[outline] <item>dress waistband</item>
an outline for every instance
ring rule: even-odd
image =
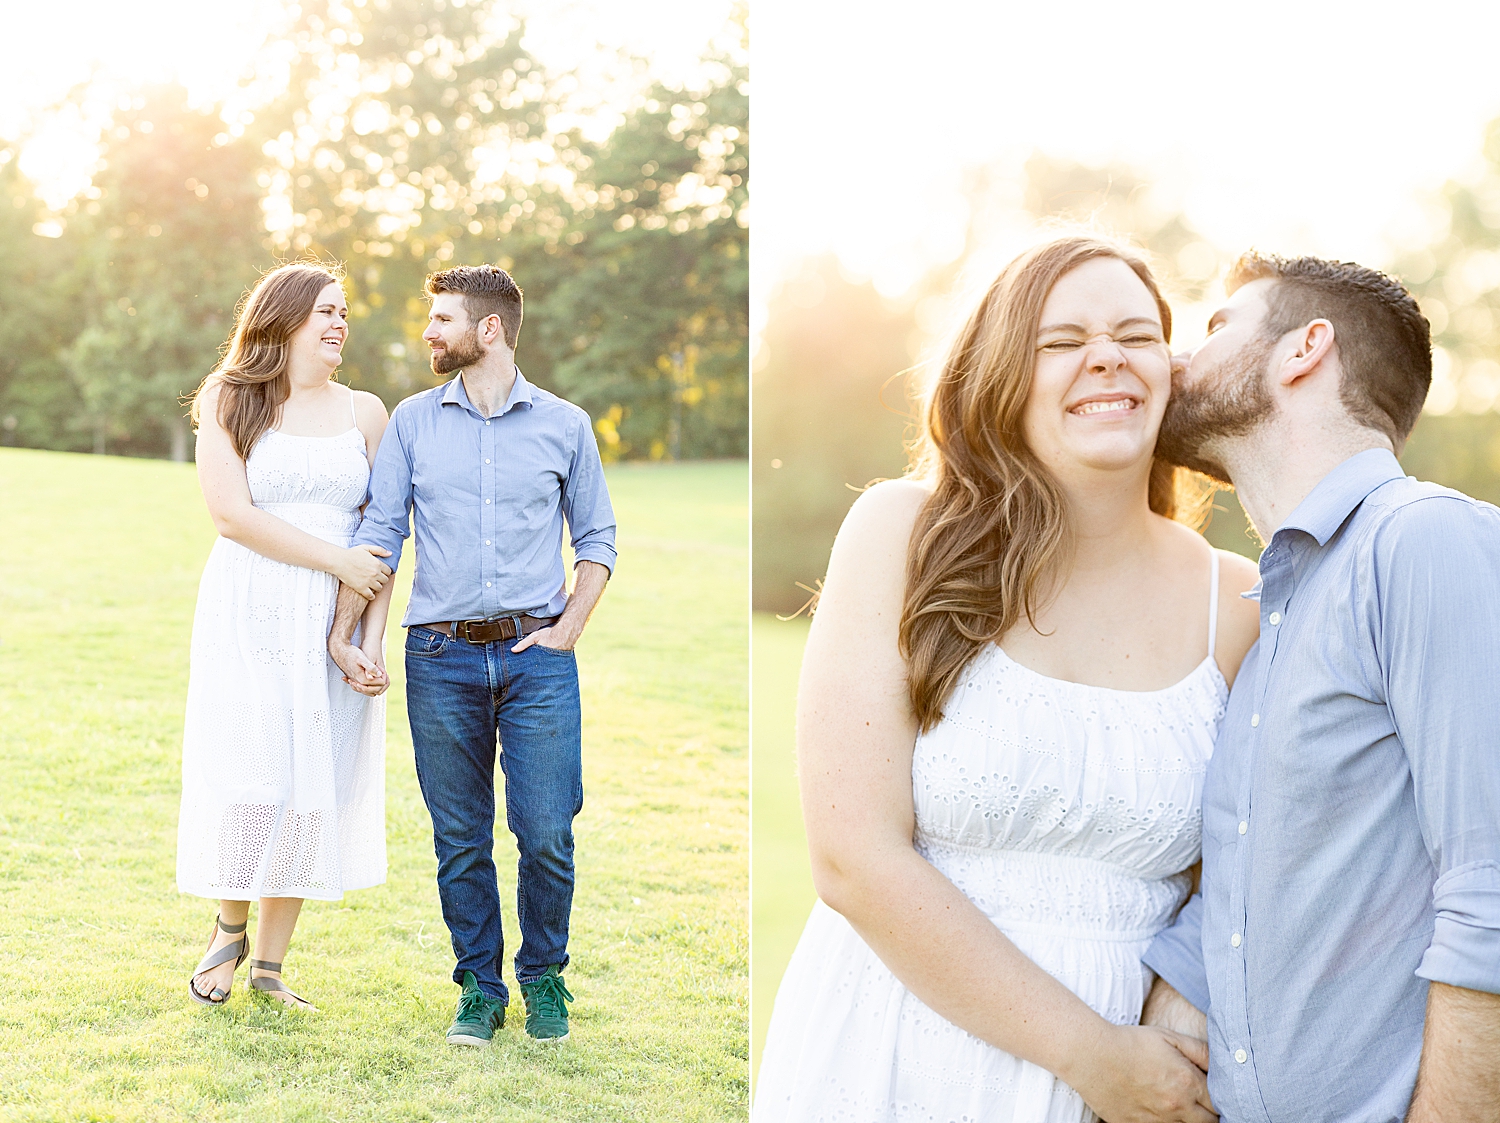
[[[920,835],[915,848],[1001,928],[1104,941],[1137,941],[1151,938],[1169,923],[1188,895],[1191,880],[1186,872],[1163,877],[1141,877],[1109,862],[1071,855],[962,846]]]

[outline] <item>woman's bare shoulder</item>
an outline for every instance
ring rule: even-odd
[[[856,500],[845,519],[839,533],[840,538],[850,535],[880,538],[899,538],[904,548],[923,506],[932,494],[930,485],[922,481],[904,478],[881,481],[864,490]]]
[[[357,421],[362,425],[368,421],[386,422],[389,415],[382,399],[377,395],[371,392],[355,389],[351,391],[354,396],[354,405]]]
[[[835,540],[824,585],[820,614],[826,609],[840,612],[839,606],[864,614],[873,605],[899,605],[903,595],[908,551],[914,525],[931,490],[919,482],[901,479],[881,482],[865,490],[850,509]]]
[[[215,373],[207,376],[193,398],[201,410],[209,409],[216,406],[222,393],[225,383],[223,378]]]
[[[1220,561],[1219,630],[1215,655],[1226,680],[1232,682],[1245,655],[1260,635],[1259,603],[1242,595],[1252,589],[1260,578],[1256,563],[1231,551],[1217,550]]]
[[[1217,552],[1220,558],[1221,586],[1239,599],[1239,594],[1251,590],[1259,579],[1259,571],[1256,563],[1237,553],[1219,548]]]

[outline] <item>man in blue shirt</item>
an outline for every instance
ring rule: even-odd
[[[509,993],[501,977],[503,934],[493,847],[496,758],[505,774],[506,820],[518,844],[517,910],[522,938],[513,966],[527,1008],[526,1033],[539,1040],[559,1041],[567,1036],[569,994],[562,980],[574,883],[572,820],[582,808],[580,694],[573,648],[615,565],[615,522],[589,417],[581,409],[527,382],[513,361],[522,315],[522,293],[504,269],[484,266],[454,268],[428,277],[431,310],[425,338],[435,374],[456,373],[452,380],[398,404],[375,457],[366,514],[354,542],[385,547],[392,570],[398,565],[413,513],[418,566],[404,619],[408,709],[419,783],[433,823],[440,899],[457,960],[452,978],[463,987],[448,1042],[484,1047],[503,1023]],[[354,688],[377,694],[388,683],[384,672],[350,642],[365,601],[347,586],[341,590],[328,648]],[[565,522],[575,556],[575,588],[568,594],[561,550]]]
[[[1384,1123],[1500,1119],[1500,510],[1451,490],[1406,478],[1395,457],[1419,415],[1432,376],[1428,325],[1409,294],[1392,279],[1353,264],[1251,256],[1241,258],[1229,278],[1230,300],[1212,317],[1209,338],[1180,366],[1158,448],[1160,454],[1233,485],[1267,547],[1259,560],[1261,635],[1239,670],[1204,787],[1202,888],[1144,957],[1158,975],[1142,1020],[1208,1038],[1210,1096],[1229,1123]]]

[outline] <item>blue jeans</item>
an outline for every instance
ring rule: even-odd
[[[572,653],[533,645],[515,654],[515,640],[476,645],[420,626],[409,627],[405,648],[408,708],[418,780],[433,826],[440,900],[457,960],[454,982],[471,970],[485,994],[509,1001],[500,973],[504,949],[497,875],[493,859],[497,741],[505,785],[506,821],[518,844],[517,911],[522,940],[513,964],[518,983],[534,982],[551,965],[566,966],[568,930],[574,884],[572,820],[582,808],[581,719],[576,659]]]

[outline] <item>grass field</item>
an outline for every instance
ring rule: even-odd
[[[0,1120],[491,1120],[718,1120],[744,1118],[747,1108],[747,508],[744,464],[614,467],[608,477],[620,524],[620,566],[581,644],[586,807],[577,822],[578,882],[572,933],[573,1037],[561,1047],[536,1046],[520,1032],[519,1001],[491,1051],[452,1049],[441,1037],[453,1011],[452,958],[436,895],[430,825],[414,780],[397,653],[388,716],[388,883],[332,903],[308,902],[287,959],[287,981],[322,1007],[318,1015],[283,1014],[245,994],[243,968],[228,1007],[209,1011],[188,1002],[184,985],[210,934],[214,904],[176,893],[174,855],[188,642],[198,575],[214,536],[190,465],[0,449],[0,708]],[[502,824],[498,852],[508,952],[516,946],[513,849]],[[411,569],[402,568],[395,613],[403,606]],[[400,632],[392,625],[387,647],[399,653]]]
[[[753,908],[752,1009],[753,1070],[758,1070],[760,1052],[778,984],[815,899],[801,818],[794,759],[794,710],[797,679],[809,622],[804,618],[784,622],[767,613],[756,613],[753,623],[753,709],[754,749],[752,771],[753,824],[752,895]]]

